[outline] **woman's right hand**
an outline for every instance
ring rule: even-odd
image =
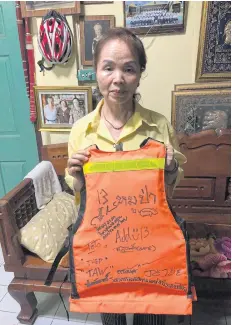
[[[79,150],[79,151],[71,156],[68,160],[67,164],[68,174],[77,179],[79,175],[80,170],[81,171],[84,164],[85,163],[89,160],[90,152],[87,150]]]

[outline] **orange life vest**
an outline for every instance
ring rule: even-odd
[[[192,314],[192,299],[189,254],[185,224],[183,220],[173,215],[167,202],[165,190],[164,173],[166,149],[162,143],[149,139],[138,150],[130,151],[105,152],[94,148],[90,150],[90,158],[83,168],[85,184],[81,193],[81,203],[78,220],[73,229],[70,245],[70,272],[72,287],[72,291],[70,299],[70,308],[71,312],[106,313],[142,313],[188,315]]]

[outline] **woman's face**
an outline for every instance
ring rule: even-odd
[[[99,25],[95,25],[94,28],[95,33],[97,37],[101,36],[102,34],[102,27]]]
[[[74,99],[73,102],[74,107],[77,107],[78,109],[79,105],[79,101],[76,99]]]
[[[131,101],[136,90],[138,86],[141,75],[140,68],[138,60],[132,53],[130,49],[127,44],[123,41],[119,40],[113,40],[106,43],[102,49],[98,59],[96,75],[100,91],[104,98],[106,100],[113,103],[124,104]]]
[[[66,108],[67,106],[65,101],[61,101],[61,106],[62,108]]]
[[[53,98],[51,97],[50,96],[47,100],[48,104],[51,105],[53,104]]]

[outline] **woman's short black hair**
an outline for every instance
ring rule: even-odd
[[[115,28],[109,29],[97,43],[95,48],[94,55],[94,67],[97,72],[97,66],[102,49],[107,42],[112,40],[114,39],[124,41],[130,48],[132,53],[135,54],[138,59],[139,64],[140,66],[140,70],[141,72],[145,71],[146,67],[147,59],[144,47],[142,41],[133,33],[128,29],[122,27],[119,27]]]

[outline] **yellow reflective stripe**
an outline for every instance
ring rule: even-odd
[[[114,161],[104,162],[90,162],[86,163],[83,167],[84,174],[96,173],[107,172],[112,172],[136,170],[157,169],[164,169],[165,163],[165,158],[149,158],[145,159],[125,160]]]

